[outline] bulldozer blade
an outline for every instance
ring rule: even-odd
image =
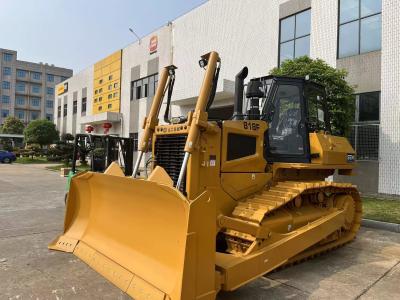
[[[135,299],[214,299],[216,294],[215,252],[216,216],[215,201],[206,191],[193,201],[188,201],[176,188],[156,182],[98,173],[86,172],[73,177],[68,195],[63,234],[57,238],[49,245],[50,249],[73,253],[106,278]]]

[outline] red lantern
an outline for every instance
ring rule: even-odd
[[[104,133],[104,134],[108,134],[110,128],[112,128],[112,124],[110,123],[103,123]]]
[[[85,127],[85,131],[89,133],[89,134],[94,131],[94,127],[90,125],[86,125]]]

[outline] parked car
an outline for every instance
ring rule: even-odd
[[[10,163],[16,160],[16,155],[14,153],[4,150],[0,150],[0,162],[3,163]]]

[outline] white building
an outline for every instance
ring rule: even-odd
[[[103,133],[103,123],[112,123],[110,133],[136,137],[140,136],[142,123],[151,102],[160,69],[164,66],[172,64],[177,66],[172,112],[173,116],[185,115],[194,105],[202,80],[203,71],[197,65],[200,55],[213,50],[218,51],[223,61],[216,97],[211,114],[223,118],[231,115],[233,100],[233,84],[236,73],[245,65],[250,69],[248,78],[266,75],[284,59],[305,55],[324,60],[334,67],[346,69],[349,73],[347,80],[355,89],[357,110],[350,140],[356,149],[358,161],[358,175],[351,179],[365,192],[392,194],[400,194],[400,103],[399,99],[400,81],[400,17],[400,2],[388,0],[286,0],[275,1],[254,0],[211,0],[191,11],[109,57],[74,76],[60,85],[55,107],[55,121],[60,132],[73,134],[85,131],[85,125],[92,125],[97,133]],[[120,69],[113,69],[112,59],[120,59]],[[112,77],[110,72],[119,72],[119,80]],[[118,88],[107,94],[107,87]],[[63,84],[69,87],[64,91]]]

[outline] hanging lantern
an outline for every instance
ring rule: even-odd
[[[94,127],[90,125],[86,125],[85,127],[85,131],[89,133],[89,134],[94,131]]]
[[[112,124],[110,123],[103,123],[104,133],[104,134],[108,134],[110,128],[112,128]]]

